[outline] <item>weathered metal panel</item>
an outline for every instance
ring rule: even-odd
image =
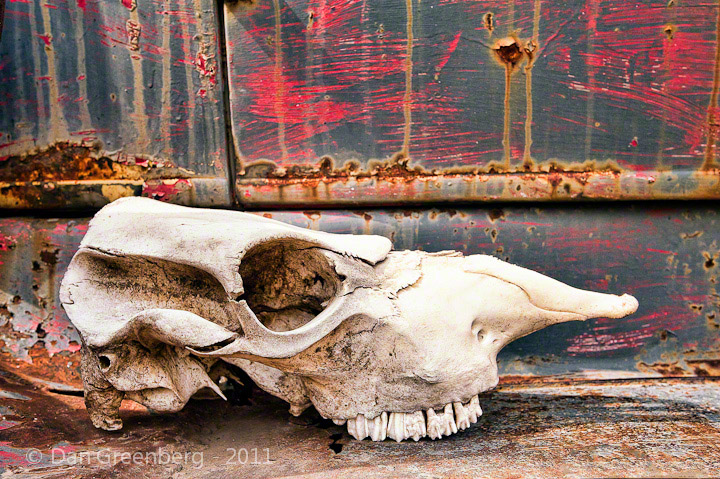
[[[120,196],[139,194],[184,203],[207,205],[229,205],[228,171],[224,120],[223,83],[218,65],[218,20],[213,0],[28,0],[8,3],[0,51],[0,207],[21,208],[99,206]]]
[[[639,2],[580,0],[559,3],[540,0],[486,1],[255,0],[225,3],[225,12],[232,125],[239,161],[237,183],[239,200],[249,205],[363,204],[482,200],[563,199],[720,198],[720,174],[717,158],[720,57],[717,37],[719,8],[717,2],[649,0]]]
[[[552,375],[581,375],[594,378],[641,376],[715,376],[720,374],[720,291],[717,287],[720,269],[720,212],[710,204],[658,206],[646,203],[635,205],[521,208],[385,211],[294,211],[257,213],[304,227],[339,233],[376,233],[390,238],[397,249],[422,249],[428,251],[456,249],[468,254],[491,254],[551,276],[576,287],[600,291],[634,294],[641,304],[637,313],[625,319],[601,319],[557,325],[514,342],[502,351],[499,362],[503,376]],[[11,218],[0,221],[0,336],[2,356],[11,364],[22,364],[22,372],[44,379],[77,384],[78,337],[58,303],[57,290],[65,268],[85,232],[88,219],[64,220]]]

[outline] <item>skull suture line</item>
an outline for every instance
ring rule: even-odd
[[[199,389],[208,388],[223,396],[213,379],[227,362],[243,369],[262,389],[287,401],[296,416],[312,404],[322,415],[346,426],[353,437],[377,440],[447,436],[474,423],[481,412],[477,394],[495,386],[498,381],[496,355],[508,342],[552,324],[601,316],[619,318],[636,311],[636,298],[579,290],[532,271],[483,255],[464,256],[456,252],[391,251],[391,241],[379,236],[339,235],[307,230],[246,213],[179,207],[141,198],[125,198],[110,204],[96,215],[62,282],[61,303],[83,338],[82,370],[87,407],[95,427],[111,430],[122,428],[118,407],[124,396],[157,411],[179,411]]]

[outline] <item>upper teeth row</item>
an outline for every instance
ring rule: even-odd
[[[464,430],[472,423],[476,423],[478,418],[482,413],[477,394],[467,403],[456,402],[445,405],[442,411],[438,412],[431,408],[425,412],[419,411],[412,413],[384,413],[373,418],[366,417],[361,413],[355,418],[347,420],[341,419],[332,419],[338,425],[343,425],[346,421],[349,434],[359,440],[369,437],[374,441],[382,441],[389,437],[399,442],[405,439],[411,438],[416,441],[425,436],[429,436],[433,440],[456,433],[459,430]]]

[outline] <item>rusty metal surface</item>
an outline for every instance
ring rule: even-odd
[[[464,1],[259,0],[224,3],[232,127],[239,159],[237,185],[239,202],[250,206],[376,204],[443,201],[720,198],[720,172],[716,158],[718,91],[720,87],[720,56],[717,35],[720,7],[715,2],[651,0],[641,2],[582,0],[568,2]]]
[[[11,372],[1,371],[0,472],[12,477],[75,478],[267,478],[271,477],[402,478],[493,478],[520,477],[551,479],[562,477],[715,477],[720,469],[720,396],[717,378],[579,382],[550,385],[541,382],[500,386],[497,390],[480,396],[484,414],[476,425],[449,438],[433,442],[426,438],[417,443],[353,441],[343,429],[309,411],[299,418],[290,417],[283,402],[254,389],[230,402],[192,400],[182,412],[171,415],[154,415],[125,401],[121,411],[126,426],[120,434],[94,430],[88,421],[81,398],[24,380]]]
[[[98,207],[120,196],[143,195],[181,203],[211,206],[230,205],[222,77],[218,64],[218,22],[214,0],[101,1],[95,0],[30,0],[10,3],[6,10],[3,38],[0,47],[0,208]]]
[[[634,294],[641,304],[638,312],[626,319],[600,319],[556,325],[512,343],[499,354],[500,373],[505,377],[552,376],[600,378],[674,376],[720,376],[720,292],[717,285],[720,268],[720,214],[713,203],[678,203],[661,206],[645,203],[565,207],[560,206],[528,209],[515,207],[469,208],[454,210],[279,211],[257,213],[296,225],[338,233],[376,233],[392,239],[396,249],[459,250],[467,254],[489,254],[541,272],[578,287],[600,291]],[[0,356],[5,363],[35,378],[78,386],[78,337],[58,303],[57,288],[68,263],[85,232],[88,218],[69,220],[12,218],[0,219]]]

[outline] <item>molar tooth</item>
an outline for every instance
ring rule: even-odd
[[[419,439],[427,435],[427,433],[424,415],[423,415],[422,411],[417,411],[413,413],[406,415],[406,437],[412,437],[415,442],[419,441]]]
[[[367,421],[363,414],[359,414],[356,418],[356,430],[360,440],[364,439],[369,436]]]
[[[482,410],[479,404],[479,399],[478,395],[474,395],[466,407],[468,411],[469,417],[471,423],[476,423],[478,418],[482,415]]]
[[[457,433],[457,427],[456,425],[452,407],[452,404],[448,403],[444,408],[444,412],[442,417],[443,427],[443,435],[448,436]]]
[[[405,413],[397,413],[393,412],[389,414],[388,422],[387,437],[393,439],[398,442],[400,442],[406,438],[405,433]]]
[[[347,420],[345,419],[341,419],[333,418],[332,420],[336,425],[341,426],[346,424]]]
[[[388,420],[388,415],[386,412],[382,412],[382,414],[374,418],[372,422],[368,422],[370,436],[373,441],[381,441],[385,440],[387,436]]]
[[[427,410],[427,430],[428,436],[433,440],[442,438],[443,425],[440,417],[436,414],[432,408]]]
[[[470,426],[470,422],[468,412],[461,402],[454,402],[453,405],[455,413],[457,429],[464,430]]]
[[[356,418],[347,420],[347,427],[348,433],[354,437],[359,440],[365,439],[368,435],[366,422],[365,418],[361,413]]]

